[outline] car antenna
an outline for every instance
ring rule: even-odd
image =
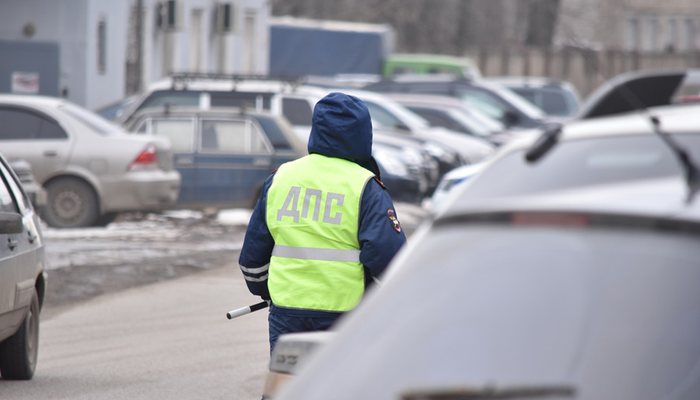
[[[683,169],[688,192],[686,199],[687,204],[691,203],[695,195],[700,189],[700,171],[691,158],[688,152],[681,146],[667,133],[661,129],[661,122],[659,118],[647,110],[648,117],[651,123],[654,133],[661,138],[666,145],[672,150],[674,154],[681,164]]]

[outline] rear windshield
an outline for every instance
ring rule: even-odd
[[[523,157],[526,150],[518,150],[505,156],[482,171],[465,189],[463,195],[468,197],[495,196],[540,192],[589,185],[623,181],[630,181],[681,175],[682,170],[676,158],[666,145],[658,137],[649,135],[599,138],[592,140],[575,140],[557,144],[553,149],[537,162],[528,164]],[[686,135],[673,135],[677,142],[689,151],[694,160],[700,160],[700,135]]]
[[[122,130],[118,126],[102,117],[98,114],[94,113],[83,108],[69,103],[65,103],[60,106],[60,108],[73,117],[79,122],[90,130],[101,135],[112,135],[121,134]]]

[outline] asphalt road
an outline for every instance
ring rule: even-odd
[[[268,367],[267,312],[262,311],[230,321],[224,315],[231,309],[260,301],[249,293],[237,265],[237,260],[245,229],[246,215],[224,221],[185,216],[134,216],[123,218],[105,229],[57,231],[44,230],[49,265],[46,301],[42,311],[38,367],[34,379],[26,382],[0,381],[0,399],[172,399],[259,399]],[[419,208],[396,206],[405,231],[410,234],[426,215]]]
[[[261,311],[230,321],[224,316],[229,309],[257,301],[248,292],[243,279],[235,268],[222,267],[181,278],[98,297],[42,322],[40,352],[37,371],[33,380],[25,382],[0,381],[0,398],[4,400],[15,399],[130,399],[259,399],[267,368],[268,354],[266,311]]]

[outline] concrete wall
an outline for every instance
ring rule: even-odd
[[[467,56],[475,60],[484,76],[544,76],[571,82],[584,97],[605,81],[621,73],[634,70],[700,68],[700,51],[681,54],[628,52],[611,50],[601,51],[574,49],[549,50],[526,48],[478,48],[467,52]]]

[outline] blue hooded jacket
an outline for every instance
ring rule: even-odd
[[[367,286],[375,278],[379,277],[406,240],[405,236],[400,227],[391,198],[378,177],[378,169],[372,155],[372,128],[370,114],[363,102],[355,97],[340,93],[330,93],[315,105],[312,120],[312,126],[308,143],[308,152],[350,160],[375,173],[377,179],[370,180],[365,187],[361,198],[359,228],[360,260],[364,267]],[[266,205],[267,193],[274,179],[274,174],[266,179],[250,220],[239,259],[239,264],[250,292],[265,299],[270,299],[267,283],[268,270],[274,242],[266,223]],[[277,306],[277,311],[296,316],[323,316],[331,313],[322,311],[310,310],[284,309]]]

